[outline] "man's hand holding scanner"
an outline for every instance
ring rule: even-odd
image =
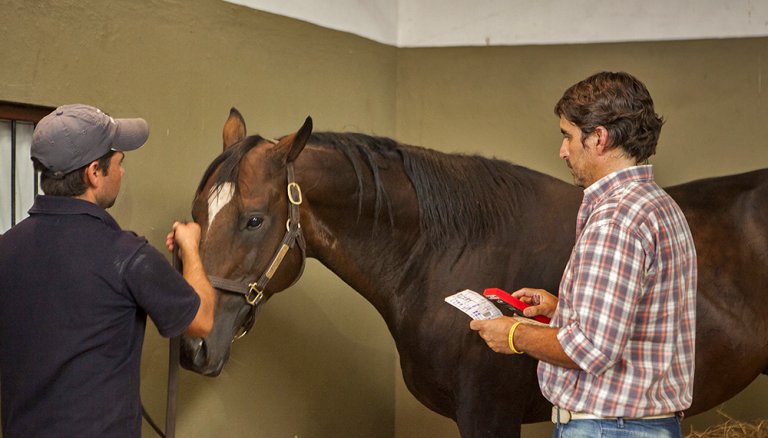
[[[526,317],[533,317],[539,315],[545,316],[549,318],[553,318],[558,302],[558,298],[543,289],[521,288],[510,295],[530,305],[522,311]]]
[[[535,358],[569,368],[579,368],[565,353],[557,338],[558,328],[537,326],[526,318],[502,316],[491,320],[471,320],[470,329],[477,331],[480,336],[494,352],[505,354],[520,354],[525,353]],[[511,295],[530,305],[524,311],[526,317],[541,315],[549,317],[553,316],[558,303],[558,298],[542,289],[522,288]]]

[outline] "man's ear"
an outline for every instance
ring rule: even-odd
[[[597,126],[593,132],[596,137],[595,150],[598,154],[602,155],[610,149],[609,140],[609,134],[607,130],[604,126]]]
[[[84,174],[84,179],[85,183],[89,186],[97,186],[99,177],[104,172],[100,168],[97,161],[92,161],[86,168]]]

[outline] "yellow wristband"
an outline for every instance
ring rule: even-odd
[[[517,328],[521,323],[520,321],[516,321],[511,327],[509,331],[508,338],[508,344],[512,352],[516,354],[523,354],[523,351],[519,351],[515,348],[514,341],[514,334]]]

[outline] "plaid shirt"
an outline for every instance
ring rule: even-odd
[[[686,219],[677,205],[654,181],[651,166],[637,166],[611,173],[586,189],[577,220],[577,240],[561,281],[558,308],[551,325],[560,327],[557,337],[565,352],[582,369],[568,369],[541,362],[538,370],[540,385],[546,398],[561,408],[603,416],[640,417],[680,411],[691,406],[694,369],[695,319],[697,268],[694,244]]]

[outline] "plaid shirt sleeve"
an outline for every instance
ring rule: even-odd
[[[644,240],[634,232],[611,220],[587,226],[580,237],[568,281],[572,284],[571,289],[580,291],[569,298],[568,309],[579,309],[580,315],[590,315],[583,319],[574,311],[564,316],[563,327],[557,335],[567,355],[584,370],[593,375],[599,375],[614,366],[624,349],[636,318],[637,302],[642,291],[648,257]]]

